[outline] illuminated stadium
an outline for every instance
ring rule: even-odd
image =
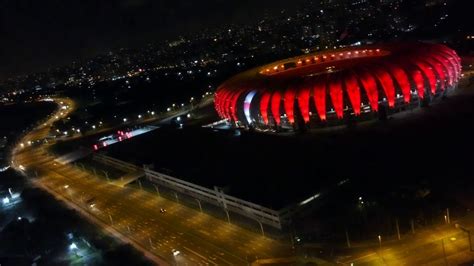
[[[233,77],[222,84],[216,92],[215,107],[220,117],[232,122],[235,126],[262,129],[297,129],[316,128],[323,125],[337,125],[354,121],[378,118],[382,119],[391,114],[420,106],[426,106],[435,100],[440,99],[456,86],[461,74],[460,59],[454,50],[439,44],[414,43],[389,44],[351,47],[308,54],[276,62],[249,70]]]

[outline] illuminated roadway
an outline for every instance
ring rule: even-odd
[[[48,148],[54,141],[38,146],[25,144],[31,141],[45,138],[49,132],[49,125],[56,119],[54,114],[47,122],[24,137],[13,151],[14,168],[20,171],[22,167],[29,176],[38,174],[39,178],[30,179],[35,183],[80,212],[108,232],[124,241],[132,244],[157,264],[202,265],[245,265],[258,259],[285,257],[291,256],[290,248],[284,243],[267,238],[158,196],[141,190],[113,185],[95,177],[88,172],[71,165],[61,165],[53,161],[56,158],[46,152]],[[343,265],[453,265],[474,260],[474,252],[469,251],[469,244],[466,232],[454,227],[454,223],[459,223],[465,228],[472,231],[474,227],[474,215],[469,215],[448,225],[430,228],[412,235],[402,235],[402,240],[386,240],[383,236],[381,249],[375,238],[370,244],[367,240],[358,247],[353,243],[354,249],[344,252],[344,257],[336,260]],[[465,72],[466,76],[460,84],[460,93],[474,94],[472,84],[468,91],[465,83],[472,73]],[[69,108],[61,110],[63,118],[74,110],[74,103],[66,99],[61,99]],[[177,256],[172,255],[172,249],[180,250],[181,254]],[[166,214],[159,213],[160,208],[168,209]],[[93,208],[86,202],[93,203]]]
[[[54,162],[55,158],[47,152],[47,148],[52,145],[55,141],[45,144],[28,146],[28,142],[43,139],[48,135],[50,125],[56,120],[66,116],[74,110],[74,102],[67,99],[59,99],[68,110],[60,110],[46,122],[25,136],[13,151],[12,156],[13,165],[18,171],[22,171],[29,176],[39,175],[33,182],[77,210],[94,222],[125,242],[129,242],[157,264],[200,265],[245,265],[260,258],[268,258],[285,256],[289,255],[290,248],[284,243],[257,234],[150,193],[137,189],[120,187],[96,178],[88,172],[69,164],[64,166]],[[173,250],[179,250],[180,254],[176,256],[171,255]],[[168,211],[164,214],[160,213],[160,207]]]

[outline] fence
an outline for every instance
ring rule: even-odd
[[[200,200],[222,207],[226,211],[231,211],[255,220],[259,223],[269,225],[276,228],[281,229],[281,221],[279,212],[254,203],[249,202],[226,194],[221,190],[215,186],[214,190],[204,187],[176,178],[164,174],[145,168],[145,176],[151,181],[165,186]]]

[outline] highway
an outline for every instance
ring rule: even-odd
[[[49,132],[49,127],[55,120],[68,115],[74,110],[74,103],[66,99],[55,100],[68,106],[67,110],[61,109],[46,122],[26,135],[13,151],[12,156],[13,166],[18,170],[30,176],[39,176],[33,180],[39,186],[45,189],[59,199],[66,200],[67,204],[94,218],[99,226],[112,228],[126,242],[130,242],[140,250],[145,250],[155,256],[147,256],[159,264],[186,265],[246,265],[258,259],[289,255],[291,250],[287,244],[260,235],[171,201],[141,190],[125,187],[121,187],[97,178],[91,174],[70,164],[64,165],[54,162],[55,157],[48,153],[48,149],[55,141],[46,144],[29,146],[25,143],[45,138]],[[174,250],[179,250],[180,254],[176,256],[172,255]],[[168,212],[160,214],[160,208],[165,208]]]

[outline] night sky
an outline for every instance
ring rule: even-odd
[[[87,58],[99,53],[121,47],[141,47],[147,43],[175,37],[181,34],[191,33],[203,28],[227,23],[236,22],[240,23],[251,22],[262,16],[264,12],[274,13],[286,8],[290,13],[296,1],[270,0],[199,0],[66,0],[0,0],[0,79],[13,74],[44,70],[51,66],[62,65],[81,58]]]

